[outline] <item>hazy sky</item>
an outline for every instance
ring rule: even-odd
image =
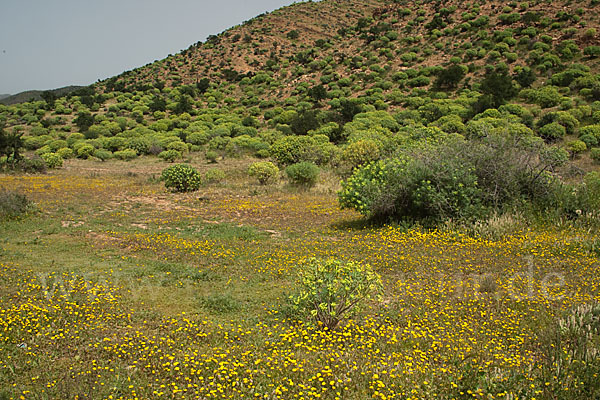
[[[46,90],[69,85],[87,85],[178,52],[199,41],[204,41],[208,35],[216,34],[266,11],[270,11],[295,2],[291,0],[55,0],[0,0],[0,93],[14,94],[22,91],[34,89]]]

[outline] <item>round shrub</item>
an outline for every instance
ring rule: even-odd
[[[589,135],[594,137],[599,140],[600,140],[600,125],[589,125],[579,129],[579,136],[581,137]]]
[[[344,262],[334,259],[322,260],[311,258],[301,265],[299,270],[296,293],[290,297],[293,308],[300,318],[310,321],[330,330],[334,329],[342,320],[355,314],[359,311],[364,302],[373,298],[381,299],[383,288],[381,277],[367,264],[361,264],[353,262]]]
[[[586,145],[583,141],[579,140],[573,140],[575,141],[570,141],[567,145],[567,147],[570,153],[574,156],[587,150],[587,146]]]
[[[188,145],[180,141],[173,141],[168,144],[167,143],[166,149],[169,150],[175,150],[181,153],[187,153],[188,151]]]
[[[89,144],[83,144],[77,148],[77,157],[86,159],[93,154],[94,150],[95,150],[93,146]]]
[[[565,127],[560,124],[556,122],[552,122],[552,123],[545,125],[541,127],[539,132],[541,137],[548,141],[552,141],[560,139],[565,136],[566,132]]]
[[[53,152],[57,152],[59,149],[68,147],[66,140],[57,139],[48,143],[48,145],[52,151]]]
[[[129,149],[133,149],[138,155],[144,154],[148,154],[151,143],[149,139],[145,137],[134,137],[127,140],[125,146]]]
[[[188,134],[185,141],[194,145],[204,145],[208,143],[210,141],[210,137],[208,133],[204,132],[193,132]]]
[[[320,170],[315,164],[308,162],[301,162],[288,166],[285,170],[286,174],[289,180],[292,184],[309,187],[314,186],[318,178]]]
[[[198,190],[201,184],[202,178],[201,174],[191,166],[187,164],[178,164],[167,167],[163,170],[161,176],[161,180],[163,180],[166,188],[174,192],[189,192]]]
[[[380,158],[380,151],[379,147],[375,141],[368,139],[364,139],[349,144],[344,150],[342,154],[342,159],[349,164],[351,168],[355,168],[361,165],[363,165],[376,160]]]
[[[23,143],[24,147],[29,150],[34,150],[38,149],[43,146],[48,142],[52,140],[52,137],[48,135],[41,135],[43,136],[38,136],[28,137],[24,138]]]
[[[221,170],[216,168],[212,168],[212,169],[207,170],[204,176],[204,178],[205,182],[210,183],[218,183],[222,182],[225,178],[226,177],[225,172]]]
[[[63,160],[61,156],[55,153],[46,153],[41,155],[41,157],[44,161],[46,163],[47,167],[51,169],[58,168],[62,167],[63,163]]]
[[[158,156],[158,157],[167,162],[175,162],[179,157],[180,159],[182,155],[179,151],[172,149],[170,150],[166,150],[161,152]]]
[[[595,136],[588,134],[586,134],[582,136],[578,139],[585,143],[588,148],[590,148],[598,145],[599,144],[599,140]]]
[[[83,134],[76,132],[78,133],[73,133],[69,135],[67,139],[67,143],[69,147],[73,147],[73,145],[77,142],[82,140],[86,138],[85,137]]]
[[[275,181],[278,177],[279,171],[278,167],[271,162],[264,161],[262,162],[256,162],[251,165],[248,170],[248,174],[252,177],[256,178],[261,185],[264,185],[271,182]]]
[[[579,121],[572,113],[563,111],[559,111],[557,112],[552,112],[542,115],[537,125],[541,127],[542,126],[555,122],[563,126],[566,130],[566,134],[573,134],[579,125]]]
[[[67,147],[63,147],[65,148],[58,149],[56,152],[60,157],[64,159],[68,159],[74,157],[74,153],[73,150]]]
[[[101,161],[105,161],[113,158],[113,153],[107,150],[103,149],[98,149],[94,151],[93,156],[101,160]]]
[[[35,151],[35,155],[36,154],[40,156],[47,153],[52,153],[50,146],[46,145],[44,145]]]
[[[268,158],[270,154],[269,150],[267,149],[261,149],[256,152],[255,156],[259,158]]]
[[[137,157],[137,153],[135,150],[131,149],[124,149],[126,150],[117,151],[114,153],[114,157],[121,160],[128,161],[129,161],[136,158]]]
[[[533,92],[534,94],[534,102],[539,105],[543,108],[548,108],[556,106],[560,103],[562,97],[558,91],[556,87],[547,86]]]

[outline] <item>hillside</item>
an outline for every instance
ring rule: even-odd
[[[26,148],[39,154],[60,151],[60,156],[103,159],[165,153],[165,159],[175,160],[191,152],[216,152],[218,157],[250,155],[283,162],[272,145],[290,135],[308,135],[331,150],[307,157],[295,154],[293,161],[305,160],[336,168],[345,163],[340,153],[353,143],[366,141],[377,148],[366,160],[390,157],[406,145],[405,138],[459,134],[469,139],[502,129],[540,137],[550,146],[558,146],[569,152],[578,169],[593,170],[600,139],[600,22],[598,0],[506,3],[494,1],[475,4],[459,1],[445,3],[368,0],[303,2],[264,14],[166,58],[106,80],[62,98],[0,108],[0,115],[6,127],[23,131]]]
[[[34,101],[38,101],[42,100],[42,93],[47,92],[52,93],[54,96],[59,97],[65,96],[74,91],[82,88],[82,86],[76,86],[72,85],[65,87],[59,88],[46,91],[38,90],[32,90],[21,92],[17,94],[13,95],[0,95],[0,104],[11,105],[27,102]]]
[[[354,97],[370,89],[382,89],[383,94],[392,94],[395,89],[428,88],[441,67],[459,63],[469,68],[467,78],[460,87],[472,87],[473,79],[483,76],[485,64],[507,63],[511,71],[525,66],[536,67],[540,76],[580,60],[595,71],[600,64],[597,59],[580,59],[585,48],[600,45],[600,37],[597,33],[599,9],[592,1],[563,3],[527,2],[512,6],[501,2],[487,2],[481,6],[470,7],[468,2],[423,3],[417,7],[411,2],[370,1],[325,1],[317,3],[300,3],[257,18],[208,39],[206,43],[198,43],[178,54],[108,80],[103,84],[109,89],[141,89],[164,84],[174,86],[195,84],[205,77],[215,84],[238,83],[249,86],[243,78],[265,73],[274,81],[260,98],[281,99],[297,94],[302,85],[325,84],[333,98],[335,90],[350,87]],[[247,99],[242,88],[229,86],[227,92],[235,98]],[[568,56],[559,53],[572,51]]]

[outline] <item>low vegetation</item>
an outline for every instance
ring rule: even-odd
[[[598,1],[502,3],[338,1],[301,2],[258,17],[174,55],[60,97],[46,92],[41,99],[0,108],[0,399],[162,398],[377,399],[486,398],[584,399],[599,397],[598,261],[600,254],[600,69],[598,62]]]

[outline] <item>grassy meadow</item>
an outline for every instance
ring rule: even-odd
[[[168,193],[158,178],[165,164],[152,157],[126,162],[68,161],[63,168],[44,175],[0,174],[0,187],[24,193],[36,206],[27,216],[0,223],[0,399],[189,399],[259,398],[266,399],[427,399],[431,398],[522,399],[594,398],[600,391],[595,339],[578,340],[590,323],[579,319],[599,299],[598,246],[594,228],[563,221],[549,226],[524,222],[517,216],[503,216],[466,227],[448,223],[434,230],[400,225],[367,225],[355,211],[340,210],[336,199],[337,179],[324,173],[318,185],[308,191],[282,183],[260,186],[245,174],[251,160],[227,159],[217,165],[227,174],[223,182],[204,184],[199,191],[185,194]],[[370,302],[361,314],[330,332],[295,320],[286,300],[293,291],[297,266],[309,257],[332,258],[368,263],[382,276],[385,292],[382,300]],[[190,161],[201,172],[215,167],[199,157]]]

